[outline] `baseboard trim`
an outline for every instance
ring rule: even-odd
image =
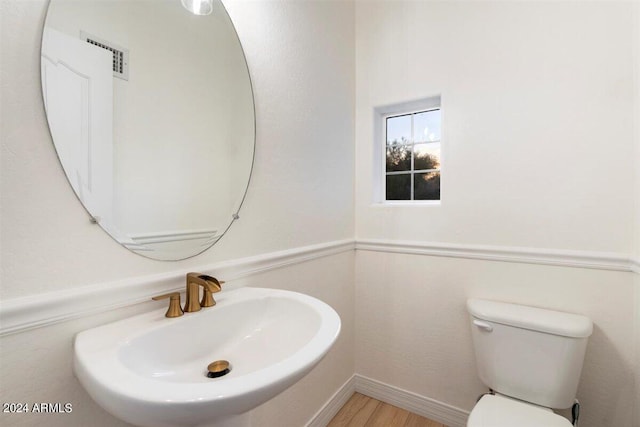
[[[346,381],[311,419],[305,427],[325,427],[346,403],[352,395],[356,392],[395,406],[444,424],[449,427],[466,427],[467,419],[470,413],[459,408],[378,381],[355,373],[350,379]]]
[[[395,241],[370,239],[357,239],[356,244],[356,250],[423,255],[496,261],[583,268],[631,272],[640,269],[640,264],[624,254],[548,249],[475,245],[450,244],[423,242]]]
[[[401,408],[430,419],[444,424],[449,427],[465,427],[466,425],[469,412],[445,403],[377,381],[361,375],[355,374],[355,391],[384,402]]]
[[[306,427],[325,427],[346,403],[355,391],[356,377],[354,374],[350,379],[345,382],[312,418],[310,422],[306,424]]]
[[[152,296],[164,293],[183,290],[185,269],[166,273],[146,276],[43,294],[0,301],[0,336],[16,333],[73,319],[92,315],[149,301]],[[207,265],[189,267],[190,270],[221,277],[228,282],[260,273],[344,252],[354,250],[354,241],[350,239],[302,247]]]

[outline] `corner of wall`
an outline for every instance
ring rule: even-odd
[[[634,279],[635,297],[635,308],[634,313],[635,323],[634,327],[635,345],[635,394],[636,394],[634,410],[634,426],[640,426],[640,272],[636,272]]]
[[[634,169],[635,176],[634,199],[635,217],[634,226],[634,250],[633,255],[636,262],[640,261],[640,3],[634,3],[634,42],[633,46],[634,66],[634,128],[635,158],[636,166]]]
[[[634,319],[635,319],[634,330],[635,341],[634,345],[635,353],[635,387],[634,426],[640,426],[640,3],[634,3],[633,9],[634,15],[633,21],[634,35],[633,53],[634,57],[634,129],[635,155],[635,164],[634,171],[635,175],[634,198],[634,242],[633,261],[635,274],[634,277],[635,302]]]

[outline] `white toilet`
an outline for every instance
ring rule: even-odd
[[[572,427],[572,422],[554,413],[550,408],[562,409],[573,406],[583,363],[587,342],[593,328],[591,320],[584,316],[519,305],[470,298],[466,304],[471,317],[472,334],[479,377],[495,394],[484,394],[472,410],[466,427]]]

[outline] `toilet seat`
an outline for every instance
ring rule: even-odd
[[[468,419],[467,427],[572,427],[572,423],[564,417],[556,414],[549,409],[517,400],[505,396],[488,394],[483,396],[473,409]]]

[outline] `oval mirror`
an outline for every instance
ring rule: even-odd
[[[41,72],[44,103],[51,134],[61,163],[71,186],[93,220],[117,241],[136,253],[158,260],[179,260],[201,253],[219,240],[237,217],[250,179],[255,146],[255,121],[252,88],[244,53],[232,23],[220,0],[51,0],[44,27],[41,56]]]

